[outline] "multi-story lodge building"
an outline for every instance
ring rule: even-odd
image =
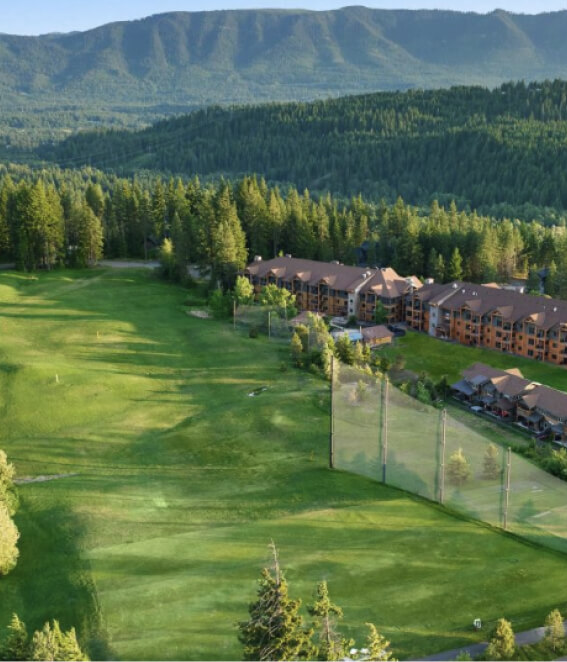
[[[387,312],[387,323],[405,322],[411,328],[425,332],[434,337],[451,340],[467,345],[480,346],[560,365],[567,366],[567,301],[529,295],[491,285],[480,285],[463,282],[439,284],[428,281],[423,285],[416,277],[403,278],[390,268],[371,269],[295,258],[284,256],[265,261],[258,257],[242,272],[249,278],[258,293],[263,285],[273,283],[285,288],[296,295],[297,304],[300,309],[333,316],[354,316],[362,322],[373,322],[376,305],[379,300]]]
[[[403,278],[390,268],[371,269],[345,265],[335,262],[331,263],[293,258],[289,255],[265,261],[258,257],[243,272],[250,280],[257,293],[263,286],[273,283],[295,294],[298,307],[302,310],[307,310],[333,316],[354,316],[360,321],[373,322],[377,301],[381,302],[385,309],[388,323],[398,322],[403,319],[404,295],[410,290],[416,290],[422,285],[416,277]]]
[[[451,386],[453,394],[460,400],[474,406],[482,407],[486,411],[505,420],[516,422],[536,434],[549,435],[553,441],[567,442],[567,393],[525,379],[520,371],[516,369],[503,371],[483,364],[477,363],[462,372],[463,379]]]
[[[522,294],[498,287],[459,282],[443,285],[431,283],[407,292],[404,299],[404,311],[405,321],[409,327],[426,332],[435,337],[454,340],[462,344],[480,346],[561,365],[567,365],[567,301]]]

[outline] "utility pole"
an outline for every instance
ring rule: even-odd
[[[329,447],[329,468],[332,469],[334,468],[334,372],[335,358],[333,354],[331,358],[330,401],[330,424]]]
[[[268,311],[268,324],[269,338],[271,338],[271,311]]]
[[[383,401],[383,423],[382,446],[382,481],[385,485],[386,481],[387,460],[388,446],[388,408],[389,380],[386,375],[384,380]]]
[[[440,469],[439,498],[439,503],[443,505],[444,503],[445,479],[445,461],[446,439],[446,417],[447,413],[445,408],[442,412],[441,425],[441,446]]]
[[[509,499],[511,476],[511,449],[512,448],[508,447],[507,452],[506,471],[505,494],[504,506],[503,521],[503,528],[505,531],[508,530],[508,515]]]

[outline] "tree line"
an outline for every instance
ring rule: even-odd
[[[84,132],[55,145],[45,145],[39,155],[68,168],[88,164],[130,174],[142,168],[168,173],[237,176],[261,172],[268,181],[347,196],[362,194],[375,202],[383,197],[392,203],[399,195],[413,204],[430,204],[434,198],[447,205],[454,198],[462,209],[476,209],[482,214],[516,216],[524,219],[564,217],[567,206],[567,153],[563,148],[567,134],[567,81],[555,81],[506,83],[492,90],[475,86],[460,86],[449,89],[385,92],[303,103],[276,103],[228,108],[210,107],[182,117],[161,121],[139,132],[112,130]]]
[[[538,268],[548,267],[547,294],[567,297],[567,233],[564,225],[547,226],[537,221],[501,220],[458,209],[453,201],[446,207],[435,201],[427,208],[413,207],[400,198],[393,204],[373,204],[359,195],[344,201],[329,194],[319,197],[291,186],[284,191],[255,176],[201,183],[200,179],[161,178],[149,175],[135,179],[118,178],[90,169],[79,171],[48,170],[37,173],[25,167],[0,168],[0,255],[5,261],[14,260],[22,269],[51,268],[57,265],[84,266],[104,257],[154,258],[167,238],[171,278],[183,278],[188,264],[208,265],[220,281],[230,287],[236,272],[257,254],[267,259],[283,252],[302,258],[375,266],[392,266],[399,274],[432,277],[441,282],[462,279],[474,282],[505,281],[514,276],[532,276],[531,289],[539,288]]]

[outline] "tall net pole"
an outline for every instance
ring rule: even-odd
[[[508,530],[508,515],[509,499],[511,476],[511,449],[512,448],[508,447],[507,452],[506,468],[505,491],[504,507],[503,518],[503,528],[505,531]]]
[[[334,469],[334,380],[335,358],[332,354],[331,359],[330,390],[330,422],[329,445],[329,468]]]
[[[445,491],[445,462],[446,440],[446,420],[447,414],[446,409],[443,409],[441,417],[441,449],[440,462],[439,485],[439,503],[444,505]]]
[[[382,483],[386,483],[387,462],[388,446],[388,410],[389,388],[389,381],[387,375],[384,380],[383,399],[383,420],[382,443]]]

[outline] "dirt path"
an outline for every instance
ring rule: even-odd
[[[484,643],[475,644],[439,653],[435,655],[419,658],[420,660],[435,661],[448,661],[455,660],[457,656],[464,652],[468,652],[473,659],[477,656],[483,653],[488,643]],[[545,634],[545,627],[532,628],[533,629],[517,633],[515,635],[516,644],[520,646],[523,645],[536,643],[542,639]],[[567,635],[567,627],[566,632]]]

